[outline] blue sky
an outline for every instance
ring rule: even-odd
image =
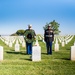
[[[59,28],[61,32],[61,34],[75,34],[75,0],[0,0],[0,34],[4,35],[8,35],[14,33],[18,30],[21,29],[25,29],[23,30],[27,29],[28,25],[28,24],[32,24],[32,26],[36,33],[38,33],[43,34],[44,30],[43,32],[43,26],[45,26],[45,24],[50,22],[54,20],[60,24],[60,27]]]

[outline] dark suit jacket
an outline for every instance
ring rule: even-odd
[[[45,30],[44,34],[44,38],[45,42],[50,42],[54,41],[54,34],[52,29],[48,29],[46,30]]]

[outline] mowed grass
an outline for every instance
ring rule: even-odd
[[[20,52],[15,52],[14,49],[14,44],[12,48],[10,48],[6,45],[0,40],[0,45],[3,46],[4,50],[4,60],[2,61],[0,61],[0,75],[75,75],[75,61],[71,61],[70,58],[70,53],[71,47],[74,43],[75,39],[75,37],[74,37],[71,42],[70,42],[66,45],[64,46],[66,47],[61,47],[61,44],[60,46],[60,50],[57,52],[54,51],[54,43],[53,46],[53,54],[51,55],[47,55],[46,51],[46,47],[45,43],[44,43],[40,40],[39,39],[39,43],[41,47],[41,61],[37,62],[34,62],[30,60],[30,56],[32,55],[27,55],[26,52],[25,48],[20,47],[22,48],[20,48]]]

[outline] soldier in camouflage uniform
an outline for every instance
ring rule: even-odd
[[[46,43],[47,50],[47,54],[50,54],[51,56],[52,52],[52,43],[54,40],[54,34],[52,28],[51,30],[51,25],[49,23],[48,27],[49,28],[45,30],[44,35],[44,40]]]
[[[26,29],[24,33],[25,37],[24,37],[26,44],[26,48],[27,54],[32,54],[32,50],[33,40],[33,38],[34,40],[36,35],[35,32],[32,28],[32,25],[28,25],[28,29]]]

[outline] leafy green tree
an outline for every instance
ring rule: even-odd
[[[44,30],[47,29],[48,25],[51,24],[51,28],[53,29],[54,33],[54,34],[58,34],[62,31],[59,31],[59,26],[60,24],[54,20],[52,22],[48,23],[47,22],[44,28],[43,26]]]
[[[16,34],[19,35],[24,35],[25,30],[17,30]]]

